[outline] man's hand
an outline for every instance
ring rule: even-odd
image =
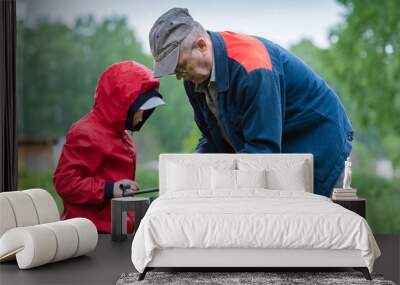
[[[114,198],[118,198],[123,197],[124,190],[123,192],[122,188],[127,189],[124,191],[136,191],[140,188],[139,187],[138,183],[132,180],[127,179],[123,179],[114,183],[113,192],[113,196]],[[128,185],[131,188],[127,188]]]

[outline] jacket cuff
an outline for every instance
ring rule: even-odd
[[[109,199],[113,198],[113,193],[114,183],[110,181],[106,181],[104,189],[104,197]]]

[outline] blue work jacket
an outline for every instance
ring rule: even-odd
[[[196,91],[195,84],[189,81],[184,82],[186,92],[194,111],[195,120],[202,134],[196,149],[199,153],[312,153],[314,158],[314,193],[329,197],[334,186],[344,167],[344,162],[351,152],[353,135],[351,124],[342,104],[333,90],[315,72],[296,56],[273,42],[262,38],[228,32],[209,32],[213,46],[217,95],[217,105],[219,118],[216,118],[207,105],[205,94]]]

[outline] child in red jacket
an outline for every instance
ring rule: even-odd
[[[93,109],[89,113],[73,124],[67,134],[65,143],[53,179],[57,191],[63,199],[64,206],[63,219],[78,217],[84,217],[90,219],[96,226],[99,232],[111,233],[111,198],[122,196],[121,184],[129,184],[133,192],[139,188],[135,180],[136,152],[134,143],[126,130],[138,131],[157,106],[165,104],[158,92],[159,81],[153,77],[151,70],[144,66],[132,61],[126,61],[110,65],[99,79],[96,90]],[[133,231],[134,213],[128,212],[128,232]]]

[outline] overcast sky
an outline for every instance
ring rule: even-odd
[[[289,0],[274,1],[268,0],[263,1],[249,0],[245,1],[229,0],[215,0],[189,1],[175,0],[171,1],[163,0],[47,0],[17,0],[17,11],[18,17],[24,17],[28,23],[34,23],[37,18],[44,17],[61,20],[71,25],[77,16],[92,14],[99,20],[105,16],[116,15],[126,15],[130,25],[135,31],[137,36],[142,43],[146,51],[149,51],[148,33],[155,20],[163,13],[172,7],[181,7],[188,8],[192,16],[208,30],[217,31],[229,30],[239,32],[261,36],[276,42],[286,48],[297,42],[302,38],[307,37],[311,39],[320,47],[327,47],[329,30],[343,20],[344,8],[332,0],[305,0],[301,1]]]

